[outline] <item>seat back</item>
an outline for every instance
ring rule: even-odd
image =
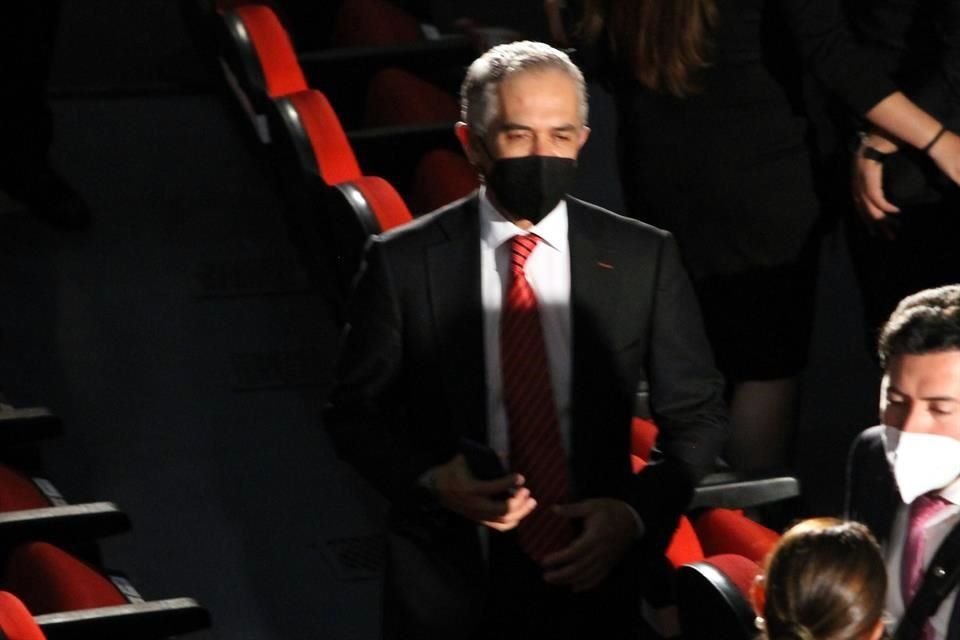
[[[419,161],[413,177],[410,189],[410,206],[416,214],[432,211],[466,196],[476,190],[480,184],[477,171],[462,154],[441,148],[428,151]]]
[[[423,33],[417,20],[396,5],[386,0],[344,0],[337,15],[333,39],[333,47],[367,47],[393,45],[419,41],[423,38]]]
[[[7,640],[45,640],[45,636],[34,620],[30,612],[22,602],[14,595],[6,591],[0,591],[0,635]]]
[[[760,572],[759,565],[739,555],[730,554],[717,556],[682,566],[677,573],[677,595],[680,626],[684,640],[750,640],[756,637],[757,631],[754,624],[755,614],[750,603],[750,590],[755,579]]]
[[[244,4],[225,12],[224,16],[233,45],[246,62],[243,71],[248,77],[244,80],[255,90],[259,90],[267,97],[274,98],[306,89],[307,84],[288,33],[272,9],[263,4]],[[263,97],[255,96],[252,100],[256,104]]]
[[[43,493],[32,480],[13,469],[4,465],[0,465],[0,512],[6,512],[49,507],[51,503]]]
[[[779,533],[747,518],[738,510],[716,508],[703,511],[694,519],[693,523],[706,557],[734,552],[756,563],[762,563],[767,555],[779,539]]]
[[[129,600],[122,594],[112,581],[92,566],[57,547],[45,542],[30,542],[14,548],[8,556],[4,574],[4,583],[7,589],[19,597],[32,613],[36,615],[127,604]]]
[[[275,101],[286,133],[277,140],[289,140],[291,148],[289,152],[296,155],[301,170],[320,176],[325,184],[330,186],[346,181],[360,179],[361,169],[337,115],[325,96],[319,91],[309,89],[287,95]]]
[[[452,94],[434,84],[400,68],[388,67],[377,72],[371,79],[368,86],[364,122],[366,127],[384,127],[445,122],[456,122],[460,116],[460,109],[458,101]]]

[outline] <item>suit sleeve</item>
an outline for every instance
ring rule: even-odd
[[[651,543],[665,548],[676,525],[677,520],[688,504],[696,482],[713,468],[730,428],[723,398],[724,380],[713,364],[712,352],[704,332],[698,304],[691,284],[682,265],[672,236],[667,236],[662,246],[657,277],[648,363],[648,372],[652,413],[659,430],[658,448],[663,455],[635,477],[635,508],[647,526]]]
[[[410,432],[402,385],[402,319],[395,284],[388,265],[387,253],[382,242],[375,238],[368,247],[364,266],[358,278],[349,306],[347,323],[342,337],[334,387],[324,414],[325,425],[341,458],[353,465],[389,499],[396,500],[414,496],[419,476],[436,461],[426,459],[423,447],[418,447]]]

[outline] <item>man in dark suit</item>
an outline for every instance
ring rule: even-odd
[[[470,66],[462,90],[462,119],[456,134],[486,183],[479,192],[372,241],[353,296],[338,375],[326,421],[340,453],[376,485],[391,502],[385,628],[399,638],[635,637],[639,581],[657,566],[698,477],[710,469],[727,432],[721,380],[713,365],[693,293],[670,234],[566,196],[579,151],[589,135],[583,75],[564,53],[537,42],[496,46]],[[649,385],[650,405],[659,429],[659,457],[638,476],[630,471],[630,428],[636,396],[642,385]]]
[[[960,284],[920,292],[904,299],[893,313],[880,334],[879,354],[885,370],[881,391],[882,425],[865,430],[853,444],[848,465],[847,515],[870,526],[886,550],[889,581],[886,609],[895,620],[900,620],[919,586],[920,578],[943,540],[960,522]],[[960,615],[955,588],[925,625],[926,640],[954,639],[960,637]]]

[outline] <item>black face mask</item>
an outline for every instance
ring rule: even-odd
[[[510,213],[519,218],[529,220],[536,224],[554,209],[573,184],[576,173],[576,160],[571,158],[532,155],[512,158],[502,158],[495,160],[492,169],[486,177],[486,183],[493,192],[497,202]]]

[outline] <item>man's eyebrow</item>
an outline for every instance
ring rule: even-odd
[[[960,398],[953,396],[923,396],[918,399],[925,401],[944,402],[960,402]],[[894,385],[890,384],[887,388],[887,394],[894,393],[898,395],[906,396],[908,395]]]
[[[533,127],[517,123],[509,122],[505,122],[498,127],[498,131],[513,131],[517,130],[532,131]],[[550,128],[553,131],[575,131],[579,128],[575,124],[570,123]]]

